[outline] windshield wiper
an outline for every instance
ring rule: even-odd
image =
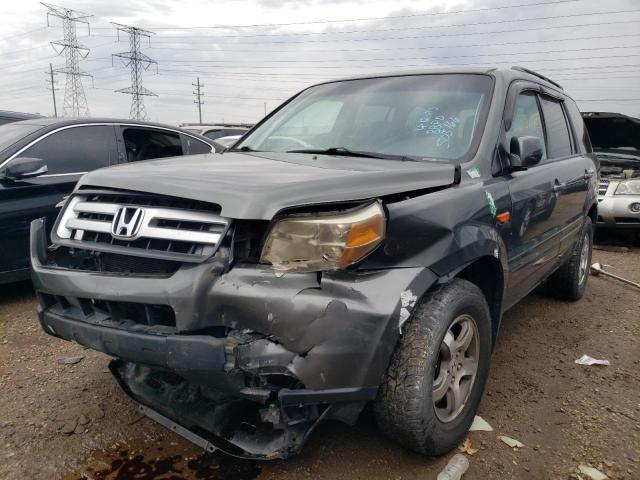
[[[344,156],[368,158],[385,159],[408,160],[415,161],[415,159],[406,156],[400,155],[382,154],[382,153],[363,151],[357,151],[348,149],[344,147],[331,147],[326,149],[300,149],[287,151],[286,153],[302,153],[323,155],[336,156]]]

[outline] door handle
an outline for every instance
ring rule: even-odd
[[[565,183],[555,183],[552,188],[553,192],[560,192],[564,190],[566,188],[567,184]]]
[[[585,170],[583,177],[586,180],[588,180],[594,175],[595,171],[596,170],[590,169],[589,170]]]

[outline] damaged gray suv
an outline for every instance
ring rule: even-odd
[[[450,451],[464,438],[480,402],[503,313],[542,282],[558,297],[575,301],[583,295],[587,281],[597,204],[597,167],[578,108],[559,85],[534,72],[516,67],[509,69],[443,70],[382,75],[329,82],[307,88],[278,108],[223,155],[204,155],[138,163],[93,171],[82,178],[62,210],[48,239],[43,219],[31,223],[31,257],[41,325],[47,333],[112,355],[111,371],[121,386],[147,415],[208,450],[254,459],[284,458],[298,452],[318,423],[332,418],[352,424],[370,401],[382,431],[408,448],[432,456]]]

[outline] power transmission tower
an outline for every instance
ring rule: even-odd
[[[80,59],[85,59],[89,53],[90,49],[79,43],[77,39],[76,28],[77,22],[86,24],[90,35],[90,26],[87,20],[92,15],[45,3],[41,3],[48,9],[47,16],[47,23],[49,27],[49,16],[61,18],[63,29],[63,39],[50,43],[58,55],[65,54],[65,67],[54,71],[66,74],[63,108],[63,116],[89,116],[89,110],[82,83],[81,77],[92,77],[87,73],[81,71],[79,67]]]
[[[193,102],[197,104],[198,108],[199,119],[199,123],[202,124],[202,114],[201,107],[204,102],[201,97],[205,94],[201,91],[201,88],[205,86],[199,82],[199,77],[197,77],[197,83],[192,83],[192,85],[197,88],[196,89],[193,93],[196,97],[195,101]]]
[[[143,96],[157,96],[155,93],[143,87],[142,82],[142,70],[148,70],[151,65],[157,65],[157,62],[140,51],[140,37],[147,37],[150,44],[150,37],[154,32],[131,26],[113,23],[118,32],[118,40],[120,31],[127,33],[129,37],[130,49],[128,52],[123,52],[112,55],[120,59],[126,67],[130,67],[131,75],[131,86],[120,90],[116,90],[117,93],[123,93],[132,95],[132,101],[130,113],[130,117],[134,119],[145,120],[147,115],[143,100]]]
[[[58,117],[57,113],[56,94],[55,92],[56,88],[56,82],[54,78],[54,72],[52,64],[50,62],[50,67],[49,71],[45,71],[46,78],[45,80],[49,86],[47,88],[51,90],[52,94],[54,113],[54,117]]]

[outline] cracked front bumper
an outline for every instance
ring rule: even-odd
[[[224,257],[222,251],[209,262],[181,266],[172,276],[164,278],[105,274],[50,266],[43,221],[32,222],[31,241],[32,278],[39,298],[39,316],[43,329],[48,333],[106,353],[121,360],[114,373],[129,396],[190,430],[203,429],[216,439],[226,442],[221,449],[231,454],[252,458],[282,458],[298,450],[317,422],[328,417],[352,422],[366,401],[374,399],[399,335],[401,295],[408,290],[419,297],[438,279],[429,269],[409,268],[325,274],[288,274],[279,278],[259,264],[229,267],[216,257]],[[230,404],[245,404],[241,417],[251,414],[236,426],[221,427],[223,418],[231,418]],[[253,433],[242,432],[238,425],[261,423]],[[198,394],[167,395],[168,384],[170,388]],[[277,415],[263,412],[265,408],[277,409]]]

